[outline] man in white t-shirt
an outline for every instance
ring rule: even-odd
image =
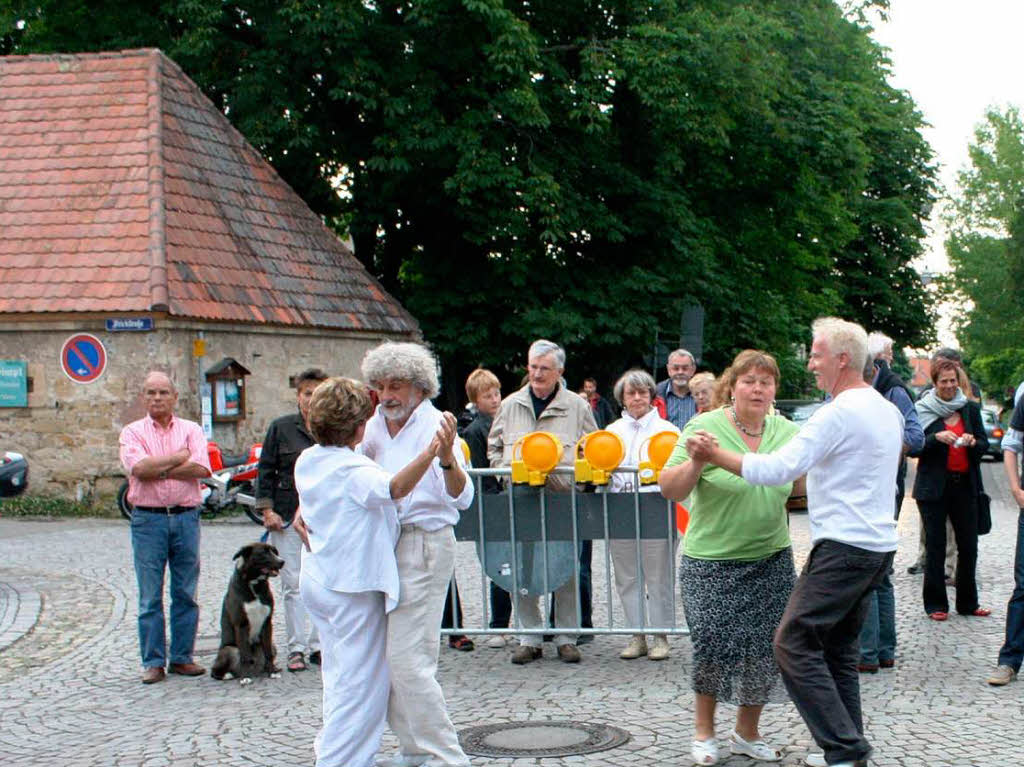
[[[867,334],[861,326],[835,318],[821,318],[813,324],[813,341],[808,366],[819,388],[832,395],[832,401],[820,408],[789,443],[774,453],[741,455],[720,449],[708,433],[700,433],[686,442],[692,457],[723,467],[754,484],[778,485],[806,474],[812,548],[775,636],[775,653],[788,692],[823,753],[808,756],[808,765],[864,766],[872,748],[864,736],[858,677],[859,634],[866,615],[868,593],[889,573],[898,541],[892,506],[903,436],[903,419],[897,408],[864,382],[862,373],[867,357]]]

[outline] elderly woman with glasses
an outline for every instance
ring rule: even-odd
[[[640,540],[640,555],[643,577],[638,574],[636,541],[624,539],[613,540],[609,543],[617,591],[621,600],[626,621],[631,626],[669,627],[673,621],[673,601],[672,564],[679,540],[673,535],[671,540]],[[625,447],[624,464],[637,466],[641,459],[641,448],[649,438],[666,430],[679,435],[679,429],[672,423],[660,417],[652,403],[656,394],[656,384],[652,376],[644,370],[634,369],[621,376],[613,388],[614,396],[623,406],[622,416],[606,428],[620,437]],[[670,649],[666,633],[656,633],[649,649],[645,634],[637,633],[620,653],[622,659],[635,659],[645,655],[651,660],[663,660],[669,657]],[[634,492],[637,479],[635,474],[614,473],[609,484],[609,492]],[[658,492],[658,484],[640,486],[639,492]]]

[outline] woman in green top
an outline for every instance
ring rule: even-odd
[[[782,753],[765,742],[758,731],[763,704],[786,700],[773,654],[772,639],[796,579],[787,522],[786,502],[791,493],[804,493],[792,484],[775,487],[755,486],[717,467],[690,460],[684,443],[700,429],[710,432],[723,447],[740,452],[772,452],[790,440],[798,428],[783,417],[769,414],[779,381],[779,369],[773,357],[761,351],[747,350],[740,353],[719,380],[715,409],[689,420],[659,480],[663,496],[677,501],[691,496],[690,517],[680,569],[682,596],[693,647],[692,683],[696,695],[695,734],[691,755],[697,765],[715,764],[720,757],[714,729],[714,712],[719,701],[738,705],[736,723],[729,739],[730,751],[765,761],[779,761]]]

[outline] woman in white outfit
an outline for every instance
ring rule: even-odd
[[[373,410],[369,393],[361,383],[345,378],[331,378],[318,386],[309,405],[309,430],[318,443],[302,452],[295,466],[295,479],[310,550],[304,552],[300,580],[300,595],[321,639],[323,691],[323,726],[314,743],[317,767],[370,767],[378,750],[387,712],[390,681],[386,655],[388,614],[398,603],[399,579],[395,551],[400,530],[394,501],[410,493],[430,465],[443,441],[454,441],[454,423],[444,423],[428,447],[394,475],[352,449],[362,440],[365,424]]]
[[[673,536],[672,540],[640,540],[642,582],[638,572],[636,543],[632,540],[613,540],[609,542],[617,592],[621,600],[626,621],[632,626],[668,627],[673,621],[674,586],[671,575],[672,565],[678,546],[678,538]],[[637,465],[641,458],[641,447],[647,438],[665,430],[679,435],[679,429],[672,423],[661,418],[652,403],[656,395],[656,382],[645,370],[633,369],[621,376],[613,388],[614,397],[625,407],[620,418],[606,428],[622,439],[626,450],[623,465]],[[624,659],[635,659],[645,655],[651,660],[663,660],[669,657],[670,651],[666,633],[654,634],[652,646],[648,647],[645,634],[635,634],[619,656]],[[633,492],[636,474],[614,473],[609,485],[609,492]],[[658,484],[640,486],[640,492],[659,492]]]

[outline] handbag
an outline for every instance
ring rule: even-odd
[[[978,535],[984,535],[989,533],[992,529],[992,525],[990,503],[990,498],[987,493],[981,492],[977,498],[977,511],[978,515],[977,519],[978,523],[977,528]]]

